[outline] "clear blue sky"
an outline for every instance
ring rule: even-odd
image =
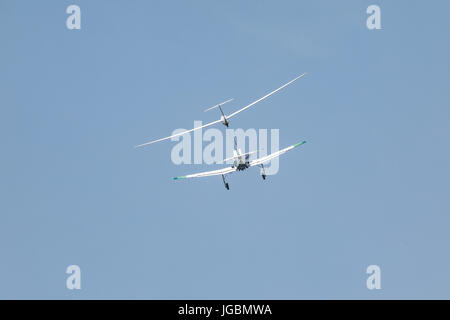
[[[0,130],[1,142],[0,175],[0,298],[272,298],[368,298],[450,298],[450,196],[450,144],[450,32],[447,1],[86,1],[0,1]],[[200,165],[175,166],[170,160],[171,141],[136,150],[132,146],[171,133],[174,128],[190,128],[195,120],[216,120],[217,113],[202,113],[204,108],[234,96],[227,110],[235,110],[304,71],[309,75],[236,118],[233,127],[280,128],[280,147],[307,140],[307,144],[280,158],[280,172],[263,182],[256,169],[229,177],[231,190],[226,192],[219,177],[174,182],[171,177],[219,167]],[[371,4],[381,5],[382,30],[369,31],[366,27],[366,7]],[[82,290],[66,290],[67,265],[80,265],[82,273]],[[380,265],[382,289],[370,291],[365,287],[367,265]],[[66,29],[67,5],[78,4],[82,12],[81,31]]]

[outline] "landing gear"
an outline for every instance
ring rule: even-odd
[[[264,166],[263,164],[260,165],[261,169],[261,175],[263,180],[267,179],[266,178],[266,174],[265,171]]]
[[[226,189],[229,190],[229,184],[226,182],[225,177],[226,176],[222,175],[223,182]]]

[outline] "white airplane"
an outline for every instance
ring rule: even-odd
[[[203,177],[221,175],[225,188],[229,191],[229,185],[225,179],[225,175],[238,171],[241,171],[254,166],[259,166],[261,169],[261,177],[265,180],[266,176],[264,164],[272,159],[281,155],[297,147],[306,143],[306,141],[303,141],[263,157],[250,161],[249,160],[249,155],[257,152],[254,151],[246,153],[242,153],[241,149],[237,147],[236,137],[235,136],[233,155],[233,157],[224,160],[224,162],[234,159],[234,163],[231,167],[210,171],[187,175],[183,176],[175,177],[174,180]]]
[[[233,100],[234,99],[230,99],[212,107],[205,110],[205,112],[218,107],[222,115],[220,119],[195,128],[178,133],[170,136],[155,140],[142,144],[135,146],[137,148],[152,144],[161,141],[170,139],[174,137],[180,136],[193,131],[214,125],[218,123],[221,123],[227,127],[228,127],[230,119],[238,114],[243,111],[251,107],[257,103],[265,99],[294,82],[300,78],[306,75],[306,73],[299,76],[288,82],[282,86],[246,106],[228,115],[225,115],[221,107],[223,105]]]

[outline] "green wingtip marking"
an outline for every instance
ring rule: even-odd
[[[187,177],[185,176],[181,176],[179,177],[175,177],[173,178],[174,180],[183,179]]]
[[[295,144],[294,147],[297,147],[301,145],[306,143],[306,141],[302,141],[302,142]]]

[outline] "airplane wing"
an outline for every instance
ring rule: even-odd
[[[144,146],[158,142],[165,140],[171,139],[171,138],[183,135],[190,132],[207,127],[211,126],[217,123],[221,122],[220,118],[219,120],[214,121],[209,123],[192,129],[184,131],[174,135],[159,139],[155,140],[142,144],[135,146],[135,148],[143,147]]]
[[[259,99],[242,108],[231,114],[225,117],[228,119],[230,119],[239,113],[251,107],[257,103],[265,99],[282,89],[294,82],[300,78],[306,75],[306,73],[303,73],[303,74],[295,78],[277,89],[271,92]]]
[[[193,174],[178,177],[174,177],[174,180],[185,179],[190,178],[203,177],[219,175],[222,175],[230,173],[236,171],[236,168],[232,167],[226,167],[226,168],[210,171]]]
[[[249,163],[250,167],[262,164],[289,151],[305,143],[306,143],[306,141],[302,141],[302,142],[296,144],[283,149],[266,156],[254,160]]]

